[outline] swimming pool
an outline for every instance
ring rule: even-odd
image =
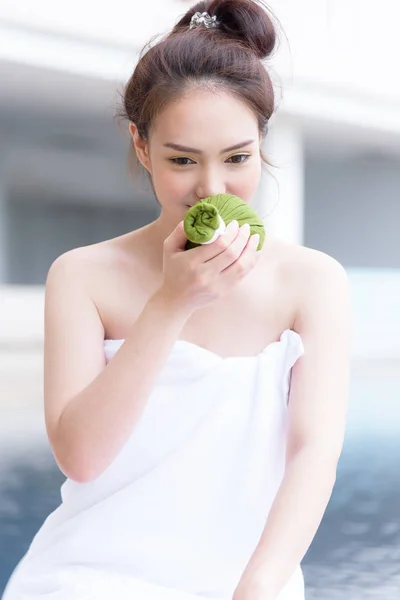
[[[307,600],[398,600],[400,586],[400,434],[400,379],[392,378],[361,377],[352,379],[348,420],[345,443],[339,464],[336,484],[328,507],[316,536],[302,564],[307,588]],[[43,428],[38,430],[31,415],[15,422],[10,414],[9,435],[1,453],[0,474],[0,593],[4,588],[8,577],[46,517],[60,502],[60,486],[64,479],[55,462],[46,441]],[[12,427],[19,430],[19,434],[11,435]],[[40,424],[41,418],[36,413],[36,423]]]

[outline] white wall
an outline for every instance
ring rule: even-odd
[[[336,86],[374,97],[400,99],[400,81],[396,74],[397,68],[395,57],[400,54],[400,37],[398,33],[398,24],[400,17],[400,4],[394,0],[381,0],[378,4],[372,0],[269,0],[268,3],[282,23],[290,43],[291,55],[283,38],[281,57],[277,63],[284,67],[286,76],[294,76],[295,80],[328,86]],[[72,36],[82,41],[103,42],[104,49],[108,46],[110,59],[115,68],[118,63],[113,61],[113,48],[140,48],[154,35],[167,32],[194,1],[178,0],[152,0],[146,3],[122,0],[115,0],[101,4],[96,0],[70,0],[66,3],[43,0],[27,1],[3,0],[0,4],[0,23],[41,31],[60,36]],[[20,41],[15,31],[15,46],[0,47],[0,56],[19,55],[23,61]],[[95,54],[88,54],[84,61],[78,51],[75,63],[77,68],[94,62]],[[25,50],[25,59],[29,60],[33,50],[39,61],[40,49],[37,44],[34,48]],[[59,60],[59,64],[68,64],[65,57],[50,56],[43,53],[43,60]],[[129,67],[127,54],[120,62],[121,69]],[[103,69],[109,72],[111,63],[104,61]]]
[[[384,268],[400,269],[400,160],[371,155],[371,157],[346,158],[308,157],[305,163],[305,188],[304,241],[305,245],[317,248],[332,255],[347,267]]]

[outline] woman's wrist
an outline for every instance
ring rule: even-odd
[[[193,312],[193,309],[186,306],[182,303],[178,302],[176,298],[171,295],[164,288],[159,288],[152,296],[149,301],[154,309],[158,312],[167,314],[166,316],[184,324]]]

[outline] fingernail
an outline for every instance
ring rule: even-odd
[[[236,220],[232,220],[228,225],[228,227],[233,228],[231,229],[236,229],[238,226],[238,221]]]
[[[253,234],[252,236],[253,244],[256,246],[258,246],[259,241],[260,237],[259,234]]]
[[[247,223],[246,223],[242,225],[241,229],[245,232],[246,232],[246,233],[250,231],[250,225]]]

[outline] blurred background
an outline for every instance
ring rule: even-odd
[[[268,231],[283,238],[326,252],[341,262],[350,276],[355,335],[352,359],[350,406],[345,444],[339,465],[337,482],[322,524],[303,562],[309,600],[394,600],[400,597],[400,255],[400,81],[398,67],[400,5],[392,0],[321,0],[276,0],[269,3],[285,30],[279,49],[269,63],[276,85],[279,106],[264,148],[275,167],[263,176],[256,202]],[[123,86],[131,73],[141,49],[151,37],[168,32],[192,3],[176,0],[123,1],[100,3],[90,0],[62,2],[2,0],[0,4],[0,529],[0,595],[11,572],[48,514],[61,502],[59,488],[64,479],[51,454],[44,429],[42,377],[44,283],[48,269],[55,258],[67,250],[126,233],[158,217],[158,206],[144,180],[128,175],[128,126],[114,118]]]

